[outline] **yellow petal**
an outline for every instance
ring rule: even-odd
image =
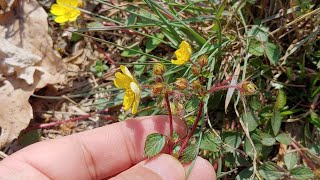
[[[134,101],[132,105],[132,114],[136,114],[137,112],[140,100],[140,94],[136,94],[134,98]]]
[[[59,5],[57,4],[53,4],[51,7],[50,11],[52,14],[58,16],[56,15],[61,15],[65,14],[65,9]]]
[[[180,49],[184,49],[188,51],[191,55],[192,51],[190,44],[185,41],[182,41],[180,45],[179,46]]]
[[[70,22],[75,21],[80,14],[80,10],[76,9],[74,9],[69,16],[69,20]]]
[[[124,110],[126,110],[130,109],[133,103],[135,98],[135,95],[129,88],[125,93],[123,104],[124,108]]]
[[[138,84],[134,83],[136,82],[131,82],[130,85],[131,90],[136,94],[140,94],[141,92],[140,88],[139,88]]]
[[[55,22],[60,23],[64,23],[68,21],[68,18],[66,16],[62,15],[61,16],[57,16],[54,20]]]
[[[79,0],[69,0],[68,4],[71,6],[78,7],[79,3]]]
[[[115,86],[119,88],[129,89],[130,88],[130,84],[132,81],[129,77],[119,72],[117,72],[116,74],[115,72],[115,77],[116,77],[114,81]]]
[[[131,73],[126,66],[121,65],[120,68],[123,73],[124,74],[131,78],[133,80],[134,79]]]
[[[185,64],[185,61],[179,60],[173,60],[172,58],[171,62],[172,64],[181,65]]]

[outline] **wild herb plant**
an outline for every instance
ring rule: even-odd
[[[85,2],[113,10],[114,14],[100,13],[81,8],[65,0],[68,8],[72,5],[79,22],[76,26],[65,24],[73,34],[81,35],[97,44],[97,48],[104,47],[106,52],[111,46],[121,52],[120,62],[114,62],[107,58],[106,62],[120,67],[121,72],[115,73],[114,85],[124,93],[116,94],[113,103],[106,104],[107,107],[119,105],[119,99],[123,99],[123,108],[126,112],[119,115],[122,120],[124,117],[160,114],[167,114],[170,121],[170,134],[150,134],[145,141],[145,157],[152,157],[160,153],[165,146],[169,147],[168,153],[174,156],[184,163],[192,162],[198,154],[211,161],[216,169],[219,178],[227,176],[239,179],[308,179],[319,176],[320,159],[319,132],[320,128],[319,109],[320,83],[319,38],[319,8],[317,4],[310,1],[271,2],[267,4],[263,1],[188,1],[182,2],[145,0],[141,2],[122,2],[118,4],[112,1],[97,0]],[[186,137],[178,137],[172,126],[173,118],[181,118],[190,128]],[[108,31],[117,31],[130,38],[123,44],[103,33]],[[54,19],[59,23],[75,20],[76,16],[60,18],[62,13],[57,13],[57,6],[52,6],[51,13],[58,16]],[[91,17],[87,18],[78,15],[76,9]],[[64,8],[64,12],[72,11]],[[131,109],[131,115],[126,111]]]

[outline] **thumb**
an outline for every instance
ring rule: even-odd
[[[161,154],[151,159],[145,160],[125,171],[112,178],[112,180],[119,180],[123,179],[138,180],[146,179],[159,180],[184,180],[185,178],[185,173],[184,169],[182,165],[178,160],[171,156],[166,154]]]

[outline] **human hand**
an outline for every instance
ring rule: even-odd
[[[160,179],[171,180],[182,180],[186,179],[186,173],[191,165],[183,165],[172,156],[165,154],[161,154],[151,159],[147,159],[143,156],[145,140],[148,134],[153,133],[169,134],[169,124],[167,116],[150,116],[131,119],[92,130],[76,134],[53,140],[43,141],[27,147],[11,155],[0,163],[0,179],[78,179],[98,179],[111,178],[115,180],[122,179],[129,179],[134,180],[149,179],[156,180]],[[214,169],[208,161],[198,157],[192,169],[188,179],[193,179],[209,180],[216,179]],[[181,136],[185,135],[187,131],[185,126],[180,120],[174,119],[174,130]]]

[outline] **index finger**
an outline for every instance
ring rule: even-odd
[[[168,116],[150,116],[128,120],[92,130],[53,140],[41,142],[23,149],[4,160],[3,163],[13,160],[23,162],[30,165],[51,179],[99,179],[114,176],[146,158],[143,156],[144,142],[148,134],[156,132],[167,135],[169,134],[169,125]],[[186,128],[184,123],[178,119],[174,119],[174,130],[181,136],[186,135]]]

